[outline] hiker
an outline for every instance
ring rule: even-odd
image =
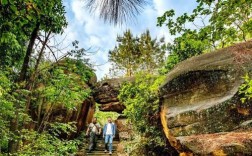
[[[105,124],[103,130],[103,138],[105,138],[105,152],[104,150],[105,154],[108,150],[108,143],[109,145],[109,154],[112,154],[112,146],[113,138],[115,137],[116,129],[116,125],[112,122],[112,118],[110,117],[108,117],[108,123]]]
[[[99,123],[97,123],[97,119],[95,116],[92,120],[92,122],[90,123],[86,132],[86,136],[89,136],[90,138],[90,143],[88,152],[90,153],[90,152],[96,148],[96,143],[98,135],[102,134],[101,133],[101,127]]]

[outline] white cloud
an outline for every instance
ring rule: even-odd
[[[156,9],[157,15],[160,16],[164,14],[164,12],[168,10],[172,4],[171,1],[173,0],[168,1],[170,0],[153,0],[153,4],[155,9]]]
[[[80,0],[65,0],[64,3],[66,6],[68,24],[68,28],[66,28],[65,33],[67,36],[64,44],[66,45],[70,43],[75,40],[77,40],[80,42],[79,46],[86,48],[93,47],[92,51],[93,50],[98,50],[97,54],[89,57],[96,65],[105,64],[100,66],[95,66],[96,72],[98,79],[100,79],[106,74],[108,74],[110,66],[110,63],[106,63],[108,60],[108,51],[114,47],[116,43],[116,38],[118,34],[122,34],[126,29],[131,29],[134,35],[139,35],[147,29],[149,29],[153,37],[161,37],[165,36],[166,41],[170,41],[170,36],[166,27],[160,27],[162,28],[156,26],[157,21],[157,17],[162,15],[165,11],[177,6],[176,5],[177,1],[171,0],[153,0],[152,5],[146,7],[142,13],[137,19],[135,24],[128,24],[125,26],[120,27],[112,25],[106,24],[101,20],[97,16],[95,17],[85,10],[84,6],[84,2]],[[185,1],[183,0],[177,0],[180,1]],[[194,0],[187,0],[192,1]]]

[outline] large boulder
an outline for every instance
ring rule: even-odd
[[[189,153],[199,155],[208,155],[233,154],[252,154],[252,134],[250,128],[252,125],[252,100],[242,104],[238,92],[239,86],[244,82],[242,77],[247,72],[252,70],[252,42],[250,41],[216,51],[191,58],[178,64],[172,71],[167,74],[167,78],[165,82],[160,88],[161,110],[160,114],[163,127],[165,134],[171,145],[181,153]]]
[[[102,105],[98,108],[102,111],[112,111],[120,113],[125,109],[125,106],[119,101],[118,97],[120,88],[121,88],[122,84],[126,82],[130,82],[134,80],[134,78],[132,77],[127,77],[123,78],[117,78],[104,80],[97,83],[94,89],[94,93],[93,96],[96,102]]]

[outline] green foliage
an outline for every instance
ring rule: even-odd
[[[28,94],[26,90],[22,90],[17,88],[12,88],[16,85],[8,79],[9,73],[7,72],[0,71],[0,79],[1,77],[0,86],[0,105],[1,103],[0,112],[0,136],[1,152],[7,152],[8,144],[9,140],[15,139],[20,140],[19,143],[21,148],[15,155],[48,155],[67,155],[73,153],[77,151],[77,146],[80,142],[76,140],[69,140],[59,139],[59,136],[64,135],[68,135],[76,130],[75,123],[56,123],[58,122],[51,123],[47,131],[43,131],[42,133],[38,133],[37,131],[33,131],[22,128],[24,124],[31,120],[30,116],[26,113],[24,108],[25,104],[23,101]],[[13,135],[9,129],[10,125],[10,120],[15,119],[15,111],[14,107],[15,103],[19,103],[19,118],[18,118],[21,135]],[[57,75],[61,81],[63,81],[61,76]],[[69,78],[63,76],[64,80],[65,79]],[[66,87],[64,91],[68,91]],[[58,87],[61,85],[59,84],[56,86]]]
[[[252,13],[251,15],[252,5],[251,7],[252,0],[243,0],[239,1],[235,0],[221,0],[215,1],[197,0],[198,5],[191,14],[185,13],[175,18],[175,10],[169,10],[164,13],[163,16],[157,18],[157,25],[159,26],[166,25],[171,35],[176,36],[173,42],[168,45],[172,59],[168,57],[166,68],[161,70],[165,73],[169,71],[171,67],[173,67],[172,63],[176,64],[177,63],[193,56],[194,56],[217,49],[225,47],[241,41],[245,41],[251,38],[252,23],[251,21]],[[176,61],[172,61],[175,56]]]
[[[15,73],[11,73],[7,71],[1,70],[0,73],[1,82],[0,83],[0,105],[1,105],[0,109],[1,113],[0,114],[0,129],[1,127],[0,134],[1,135],[0,142],[0,147],[2,151],[7,152],[8,147],[7,146],[10,140],[18,140],[19,138],[20,137],[16,134],[20,133],[18,131],[15,133],[11,130],[12,126],[16,126],[18,128],[26,124],[31,120],[30,116],[26,113],[25,112],[25,97],[30,93],[26,90],[20,88],[20,86],[13,82],[10,75]],[[15,121],[17,122],[12,122]]]
[[[52,155],[58,155],[60,156],[67,155],[75,153],[78,149],[78,144],[79,146],[80,142],[76,140],[69,140],[59,139],[57,135],[59,134],[57,132],[55,137],[55,133],[51,134],[47,132],[46,131],[40,134],[35,131],[26,130],[22,130],[22,136],[21,136],[23,141],[21,142],[22,146],[21,145],[22,148],[15,154],[14,155],[22,156],[37,155],[45,156]],[[63,127],[67,127],[70,128],[68,124],[65,125],[61,124],[60,125],[54,126],[49,130],[54,131],[58,131],[59,133],[59,128],[61,131]],[[71,127],[70,127],[71,130],[73,128]]]
[[[241,100],[243,104],[244,103],[246,102],[246,101],[251,99],[252,97],[252,79],[249,75],[248,72],[243,78],[244,79],[244,83],[239,87],[239,94],[243,95],[242,96]]]
[[[50,129],[48,130],[53,136],[60,137],[61,134],[65,134],[69,136],[70,135],[75,132],[76,132],[76,123],[74,122],[65,123],[53,122],[55,123],[50,123]]]
[[[112,71],[116,74],[117,70],[121,71],[127,76],[131,76],[135,73],[142,70],[147,71],[153,73],[157,68],[163,64],[166,47],[164,43],[164,37],[157,41],[157,38],[153,39],[151,38],[150,33],[148,30],[139,37],[133,37],[133,36],[130,30],[126,30],[128,31],[124,32],[123,36],[118,36],[117,38],[118,46],[116,46],[113,50],[109,51],[109,61],[111,61],[113,66]],[[113,74],[117,77],[118,75]]]
[[[169,72],[176,64],[180,62],[179,57],[177,54],[171,53],[170,52],[169,56],[168,56],[164,66],[160,68],[159,72],[161,73],[159,74],[165,74]]]
[[[161,147],[165,146],[165,141],[162,135],[162,130],[160,129],[159,108],[158,88],[162,82],[163,83],[165,76],[154,76],[150,74],[144,73],[140,73],[136,75],[136,80],[133,82],[124,84],[120,91],[119,98],[126,106],[124,113],[127,117],[134,127],[135,131],[138,132],[141,137],[142,142],[142,146],[148,149],[148,151],[154,151]],[[156,151],[157,153],[164,151]]]
[[[177,18],[174,22],[173,18],[175,14],[174,10],[170,10],[166,12],[162,17],[158,17],[158,26],[165,25],[167,26],[171,34],[174,35],[183,33],[189,30],[197,30],[198,33],[205,35],[203,39],[207,39],[210,45],[214,47],[223,47],[233,43],[237,41],[245,40],[251,37],[250,35],[251,31],[251,8],[252,8],[251,4],[252,0],[243,0],[239,1],[233,0],[221,0],[217,2],[213,1],[197,0],[198,5],[189,16],[187,13],[185,13]],[[193,24],[195,27],[193,28],[189,23]]]
[[[115,67],[116,65],[119,70],[121,70],[126,71],[126,75],[132,76],[134,69],[135,71],[139,63],[139,60],[137,59],[140,55],[140,53],[137,44],[137,39],[134,37],[133,36],[130,30],[127,30],[122,37],[120,36],[117,37],[117,41],[119,44],[117,48],[117,46],[111,51],[109,51],[109,61],[113,62]]]
[[[67,58],[62,61],[58,60],[54,63],[44,57],[45,50],[39,46],[49,43],[46,39],[43,42],[42,32],[46,34],[61,34],[67,25],[65,14],[65,9],[61,0],[38,1],[39,0],[2,0],[0,3],[0,94],[0,153],[16,152],[19,147],[20,149],[16,155],[67,155],[77,150],[75,141],[59,139],[69,135],[75,131],[75,123],[64,123],[64,121],[55,122],[52,117],[60,108],[67,112],[72,111],[76,111],[82,102],[89,96],[91,91],[87,85],[87,81],[95,75],[87,59],[82,58],[86,50],[78,48],[78,43],[76,40],[73,45],[75,49],[69,52],[72,59]],[[24,82],[19,81],[21,73],[24,73]],[[34,42],[39,45],[35,48],[32,43]],[[21,66],[24,70],[26,72],[20,72]],[[40,57],[34,58],[36,56],[38,52]],[[45,47],[51,50],[47,44]],[[41,48],[40,52],[36,51]],[[25,129],[29,126],[29,130]]]
[[[123,141],[120,143],[124,144],[125,148],[125,152],[130,155],[132,156],[147,155],[151,156],[162,155],[162,152],[165,152],[163,147],[164,143],[164,142],[163,138],[159,137],[155,137],[151,138],[142,137],[141,135],[135,134],[134,139],[132,140],[123,142]],[[150,144],[150,143],[154,143],[155,144]],[[154,149],[156,150],[153,150]]]
[[[44,67],[48,67],[48,62],[44,62],[40,68],[44,69],[40,71],[38,78],[35,84],[35,88],[32,92],[22,88],[10,78],[12,78],[14,74],[3,70],[0,71],[0,102],[1,106],[0,121],[0,132],[1,136],[0,140],[1,146],[1,152],[7,153],[8,145],[9,140],[18,140],[21,149],[17,155],[54,155],[54,153],[60,153],[60,155],[65,155],[70,152],[74,153],[77,149],[76,141],[71,141],[59,139],[63,136],[67,136],[76,131],[75,123],[66,123],[49,121],[51,114],[59,108],[69,110],[76,110],[81,103],[90,95],[90,90],[85,83],[94,72],[90,69],[81,74],[77,74],[85,69],[75,61],[70,61],[70,58],[69,61],[64,61],[64,63],[45,70]],[[24,125],[35,123],[37,128],[29,133],[13,133],[10,131],[9,127],[13,126],[11,122],[14,119],[18,121],[17,125],[19,132],[26,131]],[[31,109],[36,115],[31,116],[31,115],[27,110],[27,97],[31,97]],[[29,140],[25,138],[31,136],[35,136]],[[86,70],[87,66],[82,64]],[[75,68],[74,71],[70,69]],[[35,141],[32,139],[38,139]],[[36,134],[29,134],[34,133]]]
[[[115,112],[104,112],[99,110],[99,104],[96,104],[96,110],[94,116],[95,118],[96,116],[98,121],[101,125],[105,125],[107,122],[107,118],[110,117],[111,117],[114,122],[119,116],[119,114]]]
[[[173,44],[169,44],[169,50],[173,52],[178,55],[180,60],[178,61],[182,61],[193,56],[197,55],[202,54],[204,50],[208,48],[208,44],[207,40],[201,40],[203,34],[199,34],[195,31],[187,31],[180,37],[178,37],[175,39]]]
[[[65,10],[61,0],[52,0],[44,2],[42,1],[19,0],[13,1],[15,0],[11,0],[7,1],[1,1],[0,4],[0,62],[0,66],[11,66],[20,67],[20,64],[23,60],[25,52],[27,48],[27,42],[28,42],[32,32],[36,25],[40,25],[40,30],[46,32],[50,31],[54,33],[62,33],[64,28],[67,24],[65,16]]]
[[[64,122],[64,114],[59,114],[52,119],[52,114],[61,110],[66,111],[66,113],[74,112],[80,109],[82,102],[90,96],[91,91],[87,83],[90,77],[94,75],[93,70],[84,63],[78,60],[67,58],[57,64],[53,64],[52,68],[46,68],[46,70],[43,68],[48,67],[49,62],[43,62],[40,68],[44,69],[38,76],[38,78],[35,84],[36,87],[32,93],[31,104],[34,110],[35,114],[32,119],[38,123],[38,131],[45,129],[48,125],[49,120],[51,122],[55,121],[60,122]]]
[[[47,71],[47,72],[43,74],[43,78],[39,81],[42,82],[45,86],[46,87],[41,87],[37,89],[37,93],[42,97],[46,99],[45,103],[49,103],[57,105],[58,104],[63,104],[66,108],[70,109],[74,109],[75,105],[80,103],[89,96],[90,90],[88,89],[83,89],[84,87],[84,82],[80,80],[80,76],[77,75],[73,73],[67,73],[69,74],[64,73],[65,71],[59,67],[55,67],[52,71]],[[78,82],[80,83],[75,83]]]
[[[89,63],[89,59],[85,58],[86,54],[86,50],[84,48],[80,48],[80,50],[78,45],[79,43],[78,41],[74,41],[72,44],[74,48],[74,49],[68,52],[69,56],[73,57],[74,59],[67,58],[63,61],[65,61],[65,66],[67,66],[67,68],[71,68],[72,69],[71,71],[76,74],[80,76],[82,81],[86,82],[91,78],[95,76],[94,70],[93,69],[92,64]]]
[[[0,106],[1,104],[0,111],[0,149],[6,150],[7,149],[7,145],[10,134],[8,126],[9,126],[9,119],[14,116],[14,111],[13,104],[10,100],[6,100],[12,96],[9,93],[10,89],[11,91],[11,86],[12,84],[8,78],[7,79],[7,74],[2,71],[0,71],[0,80],[1,78],[0,85]]]
[[[148,71],[149,73],[153,73],[155,70],[156,69],[162,65],[163,65],[164,61],[165,51],[166,53],[166,48],[167,48],[164,41],[164,38],[160,38],[159,41],[157,38],[153,39],[151,37],[150,32],[149,30],[145,30],[147,31],[140,35],[138,46],[141,54],[140,58],[136,58],[140,60],[140,71]]]

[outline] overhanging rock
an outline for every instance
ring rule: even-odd
[[[97,103],[101,104],[100,108],[98,108],[102,111],[112,111],[120,113],[125,109],[125,106],[121,103],[120,102],[118,98],[119,92],[120,89],[123,83],[127,82],[131,82],[135,79],[132,77],[127,77],[125,78],[117,78],[104,80],[97,83],[94,89],[94,93],[93,96],[94,98]]]

